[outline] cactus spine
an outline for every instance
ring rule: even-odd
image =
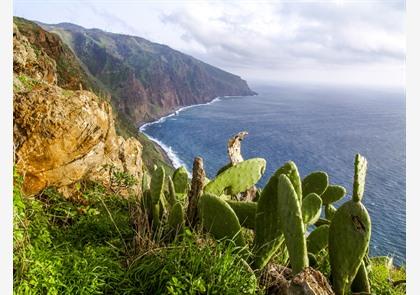
[[[341,295],[345,294],[356,275],[365,254],[368,248],[371,231],[371,224],[369,215],[366,209],[361,202],[363,194],[364,185],[367,167],[367,161],[357,153],[355,160],[355,170],[353,192],[353,199],[343,204],[337,211],[331,221],[329,237],[329,253],[333,286],[335,293]]]

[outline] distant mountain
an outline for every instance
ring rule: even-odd
[[[114,106],[127,118],[137,126],[144,122],[150,121],[166,114],[178,107],[207,102],[218,96],[233,95],[251,95],[255,94],[248,86],[246,81],[237,76],[210,65],[173,49],[165,45],[154,43],[139,37],[110,33],[97,29],[86,29],[80,26],[68,23],[62,23],[53,25],[38,23],[46,30],[57,34],[73,51],[90,77],[93,77],[95,83],[110,93]]]

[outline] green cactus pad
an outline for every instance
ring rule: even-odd
[[[152,212],[153,228],[156,228],[160,226],[161,222],[161,218],[160,203],[156,204],[153,204],[152,207]]]
[[[311,225],[315,223],[319,218],[321,214],[322,210],[322,201],[320,197],[315,193],[311,193],[308,195],[303,199],[301,211],[302,211],[302,218],[305,225]]]
[[[258,203],[256,217],[256,233],[255,242],[256,252],[254,264],[256,268],[263,268],[281,244],[283,235],[285,240],[288,251],[293,272],[296,273],[300,272],[303,268],[308,266],[308,260],[306,248],[306,241],[304,235],[304,225],[302,219],[302,215],[298,197],[290,180],[286,174],[274,175],[264,189]]]
[[[308,252],[312,253],[316,255],[317,254],[323,249],[325,249],[328,245],[329,225],[323,225],[316,228],[316,229],[311,232],[307,238],[307,246]]]
[[[153,172],[150,186],[150,190],[153,204],[157,204],[164,193],[164,188],[165,172],[163,168],[164,167],[158,167]]]
[[[279,210],[280,212],[280,205],[279,196],[277,192],[280,177],[273,175],[268,182],[262,191],[257,203],[257,207],[255,223],[255,238],[254,247],[255,257],[253,267],[257,269],[262,269],[268,262],[284,241],[284,237],[281,228]]]
[[[170,228],[177,231],[181,229],[184,223],[185,218],[184,213],[184,209],[181,203],[177,201],[172,207],[169,214],[168,219],[168,224]]]
[[[339,200],[345,196],[346,194],[346,190],[344,187],[337,185],[328,185],[327,189],[325,191],[321,196],[321,198],[323,202],[324,205],[331,204]]]
[[[369,280],[368,276],[368,272],[365,265],[364,261],[363,260],[354,279],[351,285],[351,289],[352,293],[365,294],[369,294],[371,293]]]
[[[315,224],[316,228],[317,227],[324,225],[328,225],[330,224],[330,220],[322,218],[319,218],[317,222]]]
[[[302,185],[299,173],[297,167],[293,161],[288,161],[280,168],[274,173],[274,175],[279,176],[279,175],[284,174],[288,177],[291,182],[298,197],[301,204],[302,196]]]
[[[229,168],[233,166],[233,164],[231,163],[229,163],[225,165],[217,171],[216,176],[217,176]]]
[[[241,192],[245,191],[251,187],[256,184],[261,177],[264,172],[266,164],[265,160],[261,158],[254,158],[241,162],[236,165],[229,168],[224,171],[213,180],[208,183],[204,189],[204,193],[210,193],[215,195],[219,195],[223,194],[226,190],[228,194],[235,195]]]
[[[367,172],[367,162],[366,158],[365,158],[359,154],[356,154],[355,158],[354,167],[354,172],[353,193],[353,201],[358,202],[362,201],[364,191],[366,174]]]
[[[315,193],[320,196],[324,193],[328,186],[328,176],[325,172],[319,171],[310,174],[305,177],[302,182],[302,194],[304,199],[308,194],[313,193]]]
[[[334,215],[330,225],[329,236],[329,254],[333,287],[336,294],[341,295],[345,294],[357,273],[359,267],[368,248],[371,231],[371,224],[369,215],[366,209],[361,202],[348,201],[341,206]]]
[[[241,226],[235,213],[231,207],[221,198],[210,194],[205,194],[201,196],[199,203],[199,213],[202,225],[209,232],[217,239],[227,238],[233,240],[237,246],[245,246],[245,241],[241,231]]]
[[[257,207],[257,203],[253,202],[237,201],[227,200],[227,202],[236,214],[241,225],[249,229],[254,229],[255,227],[255,218]]]
[[[325,215],[326,219],[331,220],[332,220],[332,219],[334,215],[337,210],[333,205],[329,204],[325,206]]]
[[[175,190],[173,181],[172,181],[171,177],[167,177],[168,187],[168,189],[167,200],[170,205],[170,206],[174,206],[177,201],[177,198]]]
[[[304,268],[309,266],[306,244],[304,223],[298,197],[289,178],[285,175],[279,175],[278,192],[280,206],[280,219],[281,229],[284,235],[286,244],[289,254],[291,267],[294,274],[296,274],[303,270]]]
[[[150,175],[145,171],[144,171],[142,179],[142,192],[146,192],[144,191],[149,190],[150,186],[150,180],[151,182]]]
[[[174,186],[175,192],[181,194],[187,194],[188,190],[188,173],[186,169],[182,166],[180,167],[174,171],[172,178]]]

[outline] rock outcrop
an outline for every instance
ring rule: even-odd
[[[128,173],[139,181],[142,176],[141,144],[133,138],[124,139],[116,134],[111,106],[105,101],[97,97],[94,93],[84,90],[74,90],[77,77],[70,83],[63,83],[70,88],[66,89],[59,86],[57,71],[57,62],[52,56],[64,50],[59,39],[50,36],[49,32],[34,33],[31,40],[22,34],[18,26],[14,25],[13,43],[14,53],[14,141],[15,163],[17,169],[24,177],[23,189],[27,195],[36,194],[48,186],[54,186],[67,191],[67,187],[83,179],[97,181],[109,187],[112,183],[113,171],[120,171]],[[44,40],[54,40],[56,44],[45,49],[42,45],[43,39],[45,44],[52,44]],[[137,194],[141,186],[136,185],[133,189]]]
[[[240,96],[256,94],[248,86],[246,81],[237,76],[212,66],[164,45],[154,43],[139,37],[110,33],[97,29],[88,29],[68,23],[54,25],[40,24],[43,28],[58,34],[74,52],[93,78],[101,82],[111,92],[113,104],[117,107],[119,112],[129,119],[135,125],[150,121],[169,113],[178,107],[208,102],[218,96],[236,95]]]

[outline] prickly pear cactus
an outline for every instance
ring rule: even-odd
[[[296,165],[293,161],[288,161],[290,162],[287,162],[273,174],[277,176],[284,174],[288,177],[292,184],[299,199],[300,204],[301,203],[302,197],[302,185],[300,177],[297,166]]]
[[[255,255],[253,265],[254,269],[262,269],[268,262],[281,245],[284,240],[283,234],[281,230],[280,217],[279,210],[280,212],[280,203],[277,191],[279,183],[279,177],[274,175],[268,180],[268,182],[262,191],[258,201],[255,222],[255,230],[254,251]]]
[[[301,208],[298,197],[290,180],[285,174],[273,175],[264,189],[258,202],[257,208],[255,229],[256,233],[255,240],[255,253],[254,268],[263,268],[279,247],[284,239],[288,250],[293,272],[296,273],[300,272],[303,268],[308,266],[308,260],[306,248],[306,241],[304,235],[304,226],[302,218]]]
[[[286,244],[289,254],[291,267],[294,274],[296,274],[303,270],[304,268],[309,266],[306,244],[304,223],[303,222],[301,209],[298,197],[289,178],[285,175],[280,175],[278,185],[279,206],[280,208],[279,212],[281,229],[284,235]]]
[[[334,215],[337,210],[333,205],[329,204],[325,206],[325,215],[326,219],[331,221]]]
[[[172,207],[169,214],[168,219],[168,223],[169,227],[173,230],[178,231],[183,227],[185,218],[184,212],[184,208],[180,202],[176,202]]]
[[[325,205],[331,204],[339,200],[345,196],[346,194],[346,190],[344,187],[337,185],[328,185],[327,189],[325,191],[321,196],[324,206]]]
[[[175,193],[182,194],[187,194],[188,190],[188,173],[186,169],[182,166],[180,167],[174,171],[172,178],[174,186],[175,192]]]
[[[316,255],[318,253],[323,249],[325,249],[328,245],[329,225],[323,225],[316,228],[316,229],[311,232],[307,238],[307,251]]]
[[[305,225],[311,225],[318,221],[322,211],[322,201],[320,197],[315,193],[311,193],[305,197],[302,202],[302,218]]]
[[[302,182],[302,194],[304,199],[308,194],[313,193],[315,193],[320,196],[324,193],[328,186],[328,176],[325,172],[319,171],[310,174],[305,177]]]
[[[353,201],[358,202],[360,202],[362,199],[364,191],[366,174],[367,172],[367,162],[366,158],[365,158],[359,154],[357,154],[356,153],[354,166],[355,166],[354,180],[353,187]]]
[[[370,294],[370,285],[368,276],[368,272],[364,262],[363,260],[354,279],[351,285],[351,290],[353,293]]]
[[[228,200],[226,201],[233,210],[237,216],[239,221],[242,226],[250,229],[254,229],[255,227],[255,217],[257,209],[257,202],[253,202],[237,201]]]
[[[144,191],[149,190],[150,186],[150,182],[151,180],[149,175],[146,171],[143,173],[142,182],[142,192],[146,192]]]
[[[165,172],[163,168],[164,167],[157,167],[153,172],[151,181],[150,185],[150,189],[152,201],[153,204],[157,204],[164,193],[164,188]]]
[[[241,231],[241,226],[235,213],[229,205],[224,200],[217,196],[209,194],[203,194],[200,199],[199,204],[199,216],[204,229],[211,233],[216,239],[220,239],[227,238],[234,241],[237,246],[245,246],[245,241]]]
[[[174,184],[171,177],[167,177],[168,189],[167,200],[170,206],[174,206],[177,201],[176,193],[175,191]]]
[[[239,163],[227,169],[220,174],[213,180],[206,185],[204,189],[204,193],[210,193],[215,195],[219,195],[223,194],[226,190],[228,194],[235,195],[241,192],[245,191],[251,187],[256,184],[261,177],[265,170],[266,165],[266,161],[261,158],[254,158]]]
[[[371,223],[369,215],[361,200],[363,196],[363,190],[365,181],[367,161],[357,153],[355,161],[355,166],[353,199],[343,204],[336,212],[331,222],[329,236],[329,253],[333,286],[336,294],[340,295],[345,294],[349,288],[358,271],[364,256],[368,249],[371,232]]]

